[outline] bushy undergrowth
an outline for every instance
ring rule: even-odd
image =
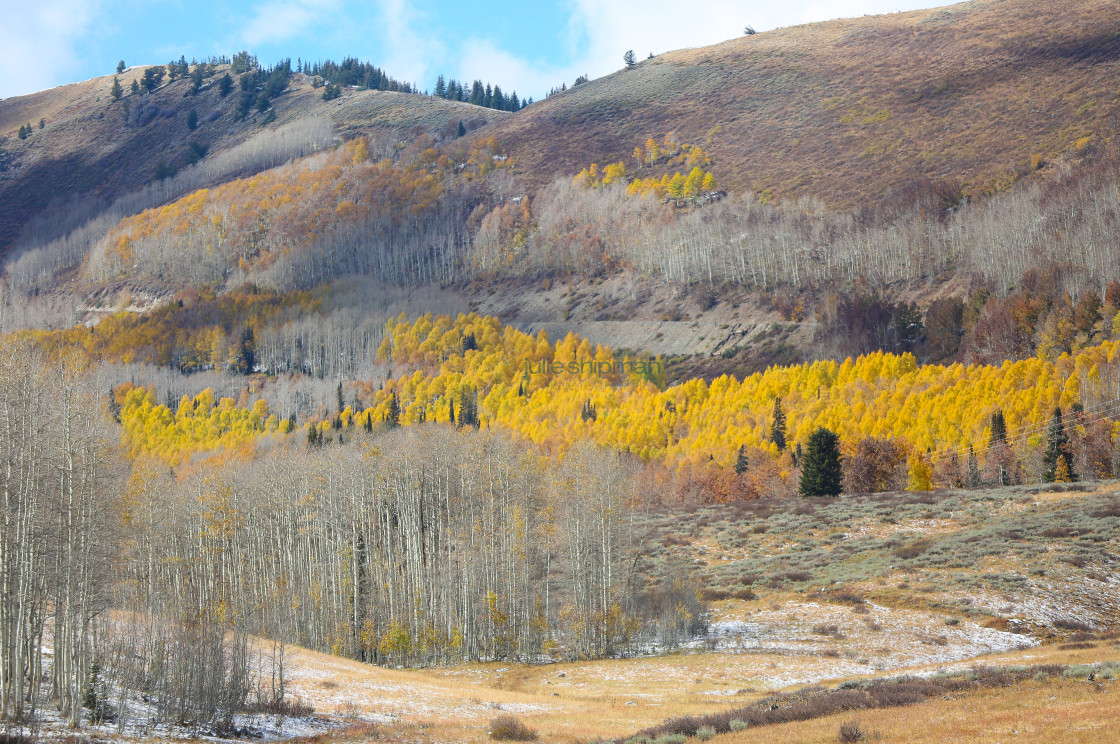
[[[670,548],[645,552],[646,569],[655,576],[665,568],[669,558],[698,557],[713,543],[732,560],[710,561],[699,573],[701,595],[710,600],[753,599],[762,588],[784,591],[812,591],[825,586],[842,586],[891,576],[901,564],[911,573],[925,573],[930,577],[902,590],[944,590],[953,586],[1018,592],[1028,588],[1030,576],[1058,576],[1080,571],[1091,578],[1108,559],[1107,544],[1120,539],[1120,507],[1112,496],[1090,494],[1057,503],[1035,503],[1036,487],[1011,487],[968,492],[901,493],[849,496],[811,504],[793,504],[783,499],[762,499],[749,503],[720,505],[649,517],[646,528]],[[861,607],[864,597],[839,587],[822,596],[825,601]],[[1015,568],[978,575],[971,568],[993,558]],[[1059,630],[1092,630],[1082,619],[1068,618],[1054,622]],[[927,525],[937,531],[921,535]]]
[[[537,732],[524,724],[514,716],[504,715],[491,720],[489,726],[489,735],[491,739],[502,741],[535,741],[538,737]]]
[[[1027,667],[976,668],[964,673],[940,675],[929,678],[903,677],[844,683],[836,688],[811,687],[795,692],[772,695],[741,708],[700,716],[682,716],[638,732],[634,738],[656,741],[667,735],[686,737],[697,736],[700,731],[709,730],[716,734],[746,728],[817,719],[849,711],[907,706],[952,693],[1011,686],[1029,679],[1043,678],[1072,673],[1062,665],[1039,665]],[[842,739],[842,741],[859,741],[863,739]]]

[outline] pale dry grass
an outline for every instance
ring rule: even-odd
[[[757,654],[695,653],[622,660],[608,660],[529,667],[515,664],[473,664],[434,670],[392,670],[295,648],[289,657],[292,693],[315,705],[319,713],[338,714],[348,711],[365,720],[379,721],[381,740],[485,742],[488,722],[500,715],[512,715],[539,732],[542,741],[573,742],[624,736],[673,717],[714,713],[745,705],[770,691],[751,676],[771,665],[785,675],[810,661],[789,656]],[[958,736],[957,741],[998,741],[987,737],[986,721],[991,718],[1024,732],[1036,730],[1047,737],[1053,729],[1031,709],[1055,699],[1069,717],[1088,703],[1108,702],[1111,707],[1096,709],[1085,725],[1086,736],[1099,730],[1094,715],[1107,722],[1116,716],[1115,682],[1105,682],[1102,693],[1085,680],[1025,684],[1009,690],[988,691],[906,708],[860,712],[864,728],[881,731],[888,740],[943,741],[945,736]],[[1120,643],[1100,640],[1089,648],[1061,649],[1054,645],[947,663],[925,664],[891,670],[888,677],[904,673],[928,674],[937,671],[964,671],[978,663],[989,665],[1079,664],[1120,659]],[[835,741],[837,729],[851,715],[718,737],[718,741]],[[938,725],[927,738],[908,739],[916,729],[925,730],[913,722],[927,717]],[[885,675],[846,674],[841,671],[828,678],[835,682]],[[816,671],[819,680],[830,671],[821,665]],[[1054,741],[1086,741],[1079,737]],[[997,728],[1006,737],[1011,729]]]

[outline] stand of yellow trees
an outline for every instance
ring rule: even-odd
[[[337,423],[344,428],[443,422],[475,424],[464,418],[464,408],[477,415],[477,426],[509,429],[559,455],[577,443],[588,440],[670,467],[734,467],[740,446],[780,456],[770,431],[775,399],[780,398],[787,417],[789,449],[795,449],[819,425],[837,432],[847,444],[866,437],[902,439],[911,453],[911,487],[927,485],[925,453],[974,446],[979,453],[988,444],[990,416],[1002,410],[1016,446],[1036,446],[1045,436],[1044,428],[1055,407],[1093,406],[1118,397],[1117,342],[1109,342],[1051,360],[1035,358],[995,366],[919,365],[912,355],[879,352],[843,362],[823,361],[771,369],[740,380],[723,375],[710,383],[697,379],[667,386],[660,360],[623,357],[571,334],[552,343],[543,331],[533,336],[476,313],[451,317],[426,315],[411,321],[403,316],[388,324],[379,354],[391,375],[365,410],[341,410]],[[185,400],[176,413],[155,404],[151,393],[136,388],[123,397],[121,417],[131,448],[173,458],[195,451],[244,443],[254,437],[287,429],[259,401],[253,409],[240,409],[230,401]]]

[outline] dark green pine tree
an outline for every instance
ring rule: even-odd
[[[116,69],[117,75],[121,74],[125,71],[126,67],[124,60],[123,59],[118,62]]]
[[[472,387],[464,387],[461,392],[458,424],[461,426],[471,426],[477,428],[480,424],[477,412],[477,396]]]
[[[990,423],[990,432],[989,447],[993,447],[997,444],[1007,442],[1007,432],[1006,421],[1002,410],[998,410],[991,416]]]
[[[255,348],[255,340],[253,331],[251,327],[246,327],[243,331],[240,338],[236,360],[236,368],[239,373],[244,375],[248,375],[252,373],[256,365]]]
[[[141,83],[145,90],[150,94],[160,86],[164,75],[164,67],[150,67],[146,68]]]
[[[394,392],[390,400],[388,412],[386,414],[385,421],[392,429],[400,426],[401,409],[399,399]]]
[[[748,471],[749,467],[749,460],[745,449],[745,445],[741,445],[738,450],[735,466],[735,473],[741,475]]]
[[[781,405],[781,399],[779,396],[775,401],[772,418],[770,434],[771,441],[775,444],[780,451],[784,451],[787,445],[786,436],[786,417]]]
[[[455,137],[458,138],[465,136],[466,130],[462,121],[460,120],[458,124],[457,132]]]
[[[227,71],[219,81],[219,86],[218,88],[220,97],[224,98],[230,93],[233,87],[233,79]]]
[[[189,75],[190,81],[190,86],[188,90],[189,95],[196,95],[199,91],[203,82],[203,65],[196,65]]]
[[[799,493],[804,497],[829,496],[837,496],[841,493],[843,476],[838,435],[824,427],[820,427],[809,436],[807,449],[804,455]]]
[[[139,82],[134,78],[131,83],[131,87],[130,89],[132,94],[135,95],[139,93],[140,89]]]
[[[113,84],[110,91],[110,96],[113,101],[119,101],[123,94],[123,90],[118,78],[114,76]]]
[[[434,91],[434,95],[441,98],[447,98],[447,89],[444,76],[440,74],[437,79]]]
[[[969,448],[967,464],[967,484],[969,488],[978,488],[982,483],[978,460],[973,448],[970,444]]]
[[[1065,431],[1060,407],[1055,408],[1048,431],[1047,447],[1043,459],[1044,468],[1043,479],[1047,482],[1066,482],[1078,480],[1073,468],[1069,436]]]
[[[632,50],[628,50],[624,55],[623,59],[625,64],[627,68],[633,68],[636,64],[636,56]]]
[[[21,125],[18,131],[18,139],[25,140],[29,136],[30,132],[30,125]]]
[[[373,429],[373,425],[372,414],[367,414],[365,418],[364,428],[367,433],[372,433]]]
[[[336,402],[337,406],[336,409],[340,414],[345,407],[344,405],[343,386],[341,381],[339,381],[336,391]]]

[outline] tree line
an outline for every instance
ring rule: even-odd
[[[437,79],[433,92],[435,96],[449,100],[465,102],[484,107],[504,111],[515,112],[532,103],[531,99],[522,101],[514,90],[508,94],[504,93],[500,86],[476,80],[468,86],[454,79],[445,80],[444,76],[440,74]]]

